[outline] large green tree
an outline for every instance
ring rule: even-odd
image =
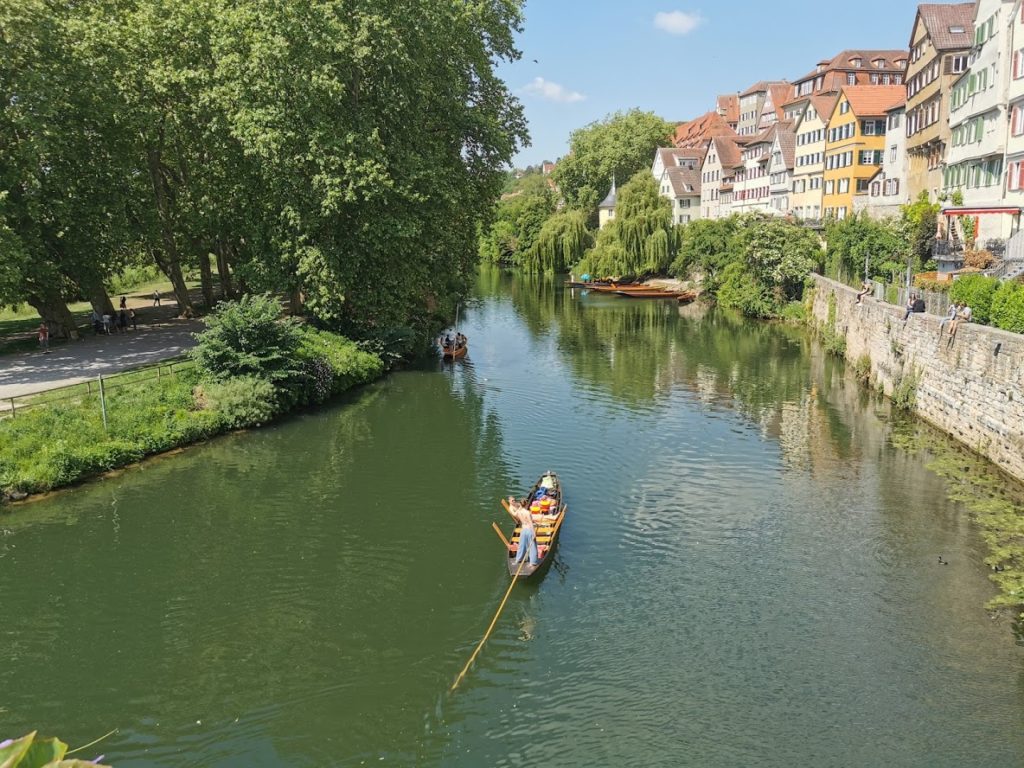
[[[609,191],[613,176],[621,184],[642,169],[649,168],[656,148],[671,146],[674,125],[649,112],[634,109],[626,112],[619,112],[577,130],[570,135],[570,153],[560,160],[553,174],[556,183],[568,205],[582,210],[590,216],[595,214],[597,206]]]

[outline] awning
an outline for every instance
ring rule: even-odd
[[[1000,207],[954,207],[942,209],[940,213],[945,216],[977,216],[989,214],[996,214],[1019,215],[1021,212],[1021,207],[1009,207],[1004,206]]]

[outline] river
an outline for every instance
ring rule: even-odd
[[[483,271],[463,323],[471,354],[454,367],[431,361],[366,387],[334,407],[217,440],[25,506],[0,518],[0,738],[39,729],[80,745],[116,727],[119,732],[88,752],[120,768],[143,766],[1003,766],[1024,764],[1024,655],[1005,620],[991,618],[983,606],[993,595],[979,534],[919,453],[908,453],[890,440],[899,423],[801,329],[751,322],[696,306],[578,294],[547,280]],[[503,550],[489,523],[510,527],[497,499],[524,490],[548,467],[561,473],[569,508],[554,566],[539,584],[517,585],[490,641],[456,693],[449,687],[490,620],[507,584]]]

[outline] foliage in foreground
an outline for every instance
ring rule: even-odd
[[[4,768],[87,768],[95,768],[100,763],[75,759],[64,759],[68,751],[68,745],[56,738],[44,739],[39,737],[37,732],[33,732],[19,739],[10,739],[0,742],[0,765]]]

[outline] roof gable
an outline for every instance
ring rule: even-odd
[[[973,44],[975,2],[954,4],[922,4],[918,6],[918,12],[912,32],[911,45],[918,34],[918,23],[923,25],[935,49],[941,51],[971,48]]]

